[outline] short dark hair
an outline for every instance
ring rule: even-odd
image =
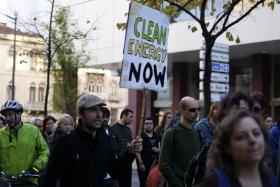
[[[102,114],[103,115],[107,117],[110,117],[111,115],[110,110],[106,107],[102,106],[101,108]]]
[[[133,111],[127,108],[126,108],[124,109],[123,109],[120,115],[120,118],[124,117],[122,116],[126,116],[130,113],[133,113]]]
[[[150,120],[153,121],[152,117],[146,117],[145,119],[144,117],[143,124],[144,124],[146,120]]]
[[[263,110],[266,106],[266,102],[267,104],[265,96],[261,93],[260,92],[256,92],[251,95],[251,96],[254,102],[256,102],[260,104]]]
[[[46,128],[46,123],[50,120],[54,121],[54,124],[57,120],[52,116],[47,116],[43,121],[43,130],[47,129]]]
[[[253,100],[250,95],[247,94],[241,91],[234,91],[236,92],[229,93],[222,99],[221,104],[221,112],[219,116],[219,120],[222,121],[223,118],[227,115],[231,108],[235,105],[239,105],[241,100],[243,100],[247,103],[248,103],[249,108],[250,112],[253,106]]]

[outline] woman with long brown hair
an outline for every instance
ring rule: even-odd
[[[207,169],[206,174],[198,186],[199,187],[216,187],[220,186],[245,187],[267,187],[269,186],[276,187],[276,181],[266,164],[267,142],[267,136],[265,128],[257,118],[247,111],[242,110],[234,113],[224,118],[216,132],[216,137],[209,151],[207,161]]]

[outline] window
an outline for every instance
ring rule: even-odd
[[[89,92],[91,92],[98,93],[98,94],[102,93],[103,89],[104,80],[104,76],[103,74],[89,73],[88,76],[88,88]]]
[[[7,85],[7,100],[11,100],[12,98],[12,85],[10,80],[8,87]]]
[[[29,101],[31,102],[35,102],[36,90],[35,83],[32,83],[30,87],[30,92],[29,90],[30,94]]]
[[[111,90],[111,94],[112,96],[116,96],[117,94],[117,90],[118,84],[116,82],[112,82]]]
[[[96,93],[101,93],[102,91],[102,83],[98,81],[96,84]]]
[[[89,84],[88,89],[89,92],[93,92],[94,88],[94,85],[92,80]]]
[[[35,70],[36,72],[37,68],[37,57],[38,56],[35,55],[31,56],[31,60],[30,67],[31,70]]]
[[[40,84],[38,92],[38,102],[40,103],[44,102],[44,85],[42,84]]]
[[[102,83],[98,81],[91,81],[89,84],[88,88],[89,92],[100,93],[102,92]]]

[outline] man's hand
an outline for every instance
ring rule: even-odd
[[[31,174],[39,174],[39,170],[37,168],[33,167],[26,172],[29,172]]]
[[[144,172],[145,170],[145,166],[142,162],[142,164],[139,164],[138,167],[140,171]]]
[[[131,141],[132,142],[128,145],[128,149],[129,149],[131,153],[136,154],[141,152],[142,150],[142,142],[143,140],[139,137],[137,135],[137,138]]]
[[[156,147],[152,147],[152,149],[151,150],[156,153],[159,153],[160,151],[160,149]]]

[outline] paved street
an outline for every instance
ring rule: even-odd
[[[137,171],[136,169],[133,169],[132,174],[132,187],[139,187],[139,181]]]

